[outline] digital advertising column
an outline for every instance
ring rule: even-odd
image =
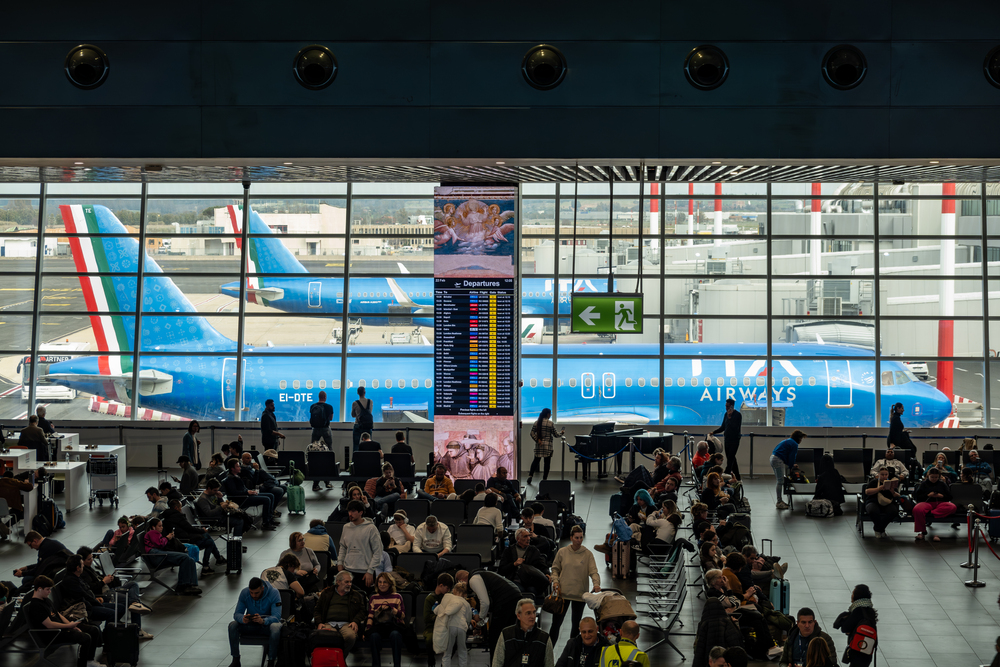
[[[452,479],[490,479],[502,465],[516,478],[516,397],[517,332],[516,291],[517,268],[516,229],[517,186],[469,186],[439,186],[435,191],[434,273],[435,277],[435,381],[434,434],[435,461],[443,463]]]

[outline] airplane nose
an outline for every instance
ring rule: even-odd
[[[935,388],[931,388],[932,394],[926,402],[926,408],[927,416],[932,423],[937,424],[943,421],[950,416],[953,410],[953,405],[951,400],[942,392]]]

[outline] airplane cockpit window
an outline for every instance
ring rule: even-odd
[[[300,380],[296,380],[292,382],[292,388],[297,391],[300,387]]]
[[[282,379],[279,383],[279,387],[282,391],[283,390],[287,389],[287,381],[283,380]]]
[[[552,380],[548,378],[544,378],[542,382],[542,386],[545,388],[551,388],[552,384]]]
[[[883,371],[881,375],[881,384],[884,386],[894,386],[893,377],[893,371]]]
[[[650,385],[655,388],[659,386],[659,378],[655,377],[654,377],[650,379]]]
[[[901,371],[895,371],[895,380],[897,385],[901,385],[910,382],[910,379],[905,372]]]

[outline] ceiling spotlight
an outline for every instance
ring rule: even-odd
[[[296,55],[293,62],[293,72],[296,79],[303,87],[312,90],[320,90],[330,85],[336,77],[338,70],[337,60],[327,47],[320,45],[311,45],[300,50]]]
[[[939,164],[939,161],[935,160],[928,162],[931,164]]]
[[[867,72],[867,63],[864,54],[854,46],[848,45],[841,45],[833,48],[825,55],[822,61],[822,73],[828,84],[839,90],[847,90],[858,86],[863,80]]]
[[[98,47],[87,44],[76,46],[65,58],[64,69],[67,77],[74,86],[83,89],[91,89],[99,87],[106,79],[110,68],[108,56]]]
[[[703,45],[694,49],[689,53],[684,62],[684,69],[685,75],[690,84],[701,90],[711,90],[722,85],[729,73],[729,65],[727,57],[719,48],[709,45]]]
[[[505,165],[505,162],[503,161],[498,161],[494,164],[499,165]]]
[[[81,161],[77,161],[73,163],[73,164],[77,166],[80,166],[84,164],[85,163]]]
[[[721,161],[714,161],[711,163],[716,165],[721,164]]]
[[[564,80],[567,70],[566,60],[560,50],[550,45],[543,44],[531,48],[523,58],[521,67],[524,78],[527,83],[538,90],[549,90],[558,86]]]
[[[283,165],[286,166],[290,166],[294,164],[291,162],[284,162]]]
[[[991,85],[1000,88],[1000,46],[997,46],[989,52],[984,62],[984,74]]]

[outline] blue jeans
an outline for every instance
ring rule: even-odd
[[[381,667],[380,651],[382,646],[382,638],[379,632],[373,631],[369,633],[369,639],[372,655],[372,667]],[[393,661],[394,667],[400,667],[401,662],[402,636],[398,630],[392,630],[389,635],[389,639],[392,649]]]
[[[91,620],[97,622],[115,622],[125,614],[128,606],[140,601],[138,584],[130,581],[124,588],[128,594],[124,597],[115,594],[115,588],[110,591],[108,599],[96,606],[88,607],[88,615]],[[130,613],[130,622],[141,628],[141,615],[137,613]]]
[[[204,533],[198,540],[184,540],[185,543],[189,543],[198,546],[202,554],[202,565],[209,568],[210,562],[210,557],[215,556],[217,560],[222,557],[213,538],[208,533]]]
[[[254,623],[241,623],[234,620],[229,624],[228,629],[231,656],[237,659],[240,655],[239,641],[241,636],[269,637],[268,654],[268,660],[276,660],[280,644],[282,624],[278,621],[267,626]]]
[[[400,499],[401,495],[398,493],[392,493],[385,496],[377,497],[374,499],[376,510],[380,513],[383,505],[386,504],[390,505],[390,510],[395,510],[395,503]]]
[[[283,485],[277,484],[269,487],[260,489],[261,493],[265,493],[272,496],[274,499],[274,507],[277,507],[285,496],[288,488]]]
[[[783,490],[785,474],[785,462],[777,456],[771,454],[770,461],[771,466],[776,478],[776,494],[777,502],[783,502]]]
[[[162,551],[157,549],[152,549],[147,552],[148,555],[157,555],[157,558],[151,559],[151,567],[157,563],[162,561],[162,566],[174,566],[178,567],[178,584],[181,586],[196,586],[198,582],[197,576],[196,563],[187,553],[171,552]],[[166,556],[162,559],[159,556]]]

